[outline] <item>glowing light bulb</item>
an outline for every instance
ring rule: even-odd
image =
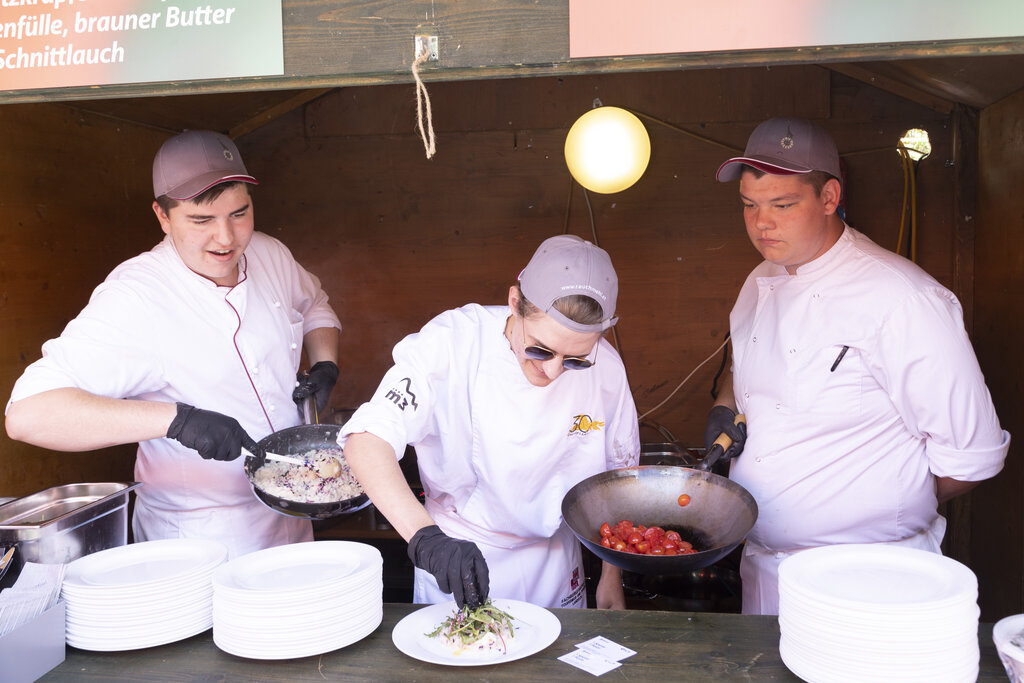
[[[603,106],[591,110],[578,118],[568,132],[565,143],[566,162],[571,174],[581,185],[591,191],[608,194],[621,191],[633,185],[644,174],[650,158],[650,140],[644,125],[634,114],[617,107]]]

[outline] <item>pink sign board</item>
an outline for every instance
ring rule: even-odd
[[[858,0],[854,2],[830,2],[823,0],[732,0],[728,2],[694,2],[687,0],[570,0],[570,58],[679,53],[690,53],[807,47],[1024,37],[1024,3],[1019,0]]]

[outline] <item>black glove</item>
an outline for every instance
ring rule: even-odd
[[[489,576],[486,562],[479,548],[473,542],[451,538],[436,525],[419,529],[410,541],[408,553],[414,565],[429,572],[434,576],[441,591],[453,594],[459,609],[467,605],[473,610],[487,600],[489,588]]]
[[[712,408],[709,414],[705,430],[705,459],[709,467],[720,460],[726,460],[738,456],[743,450],[747,434],[745,421],[735,424],[736,412],[725,406],[719,405]],[[723,433],[731,439],[732,443],[723,453],[721,446],[714,443]]]
[[[183,403],[178,403],[176,416],[168,428],[167,437],[176,440],[183,445],[197,451],[202,458],[226,461],[234,460],[240,456],[240,449],[244,447],[251,452],[256,453],[258,448],[256,443],[245,431],[235,419],[216,412],[199,409]]]
[[[299,373],[298,382],[292,396],[293,400],[300,408],[303,401],[310,396],[314,396],[318,413],[322,412],[327,406],[330,395],[339,376],[339,367],[331,361],[320,361],[313,365],[307,373]]]

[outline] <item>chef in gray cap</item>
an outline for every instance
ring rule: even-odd
[[[443,313],[394,347],[394,363],[370,401],[357,410],[338,435],[349,463],[374,504],[409,543],[409,556],[416,567],[413,602],[436,603],[448,600],[475,607],[490,595],[550,607],[586,607],[586,588],[579,543],[561,517],[561,498],[577,482],[606,470],[636,464],[640,449],[637,416],[621,358],[601,335],[616,323],[617,276],[606,251],[573,235],[559,235],[543,242],[509,291],[507,306],[468,305]],[[596,591],[597,608],[625,608],[620,570],[605,563]],[[425,499],[422,503],[412,493],[397,464],[408,443],[414,445]]]
[[[139,441],[134,478],[146,484],[138,489],[133,518],[134,539],[205,538],[225,542],[232,557],[273,545],[312,540],[311,522],[278,514],[256,501],[239,455],[243,446],[253,451],[256,439],[299,422],[296,403],[313,394],[322,409],[336,380],[340,323],[317,279],[299,265],[280,241],[255,230],[251,187],[255,183],[232,140],[212,131],[187,131],[164,142],[153,163],[154,213],[166,237],[154,248],[119,265],[93,293],[89,303],[58,337],[43,344],[42,358],[29,366],[15,385],[5,416],[10,437],[52,450],[83,451]],[[313,368],[297,388],[296,375],[304,348]]]
[[[730,429],[737,411],[745,414],[748,434],[736,433],[729,476],[750,491],[759,505],[759,517],[745,544],[741,565],[744,613],[778,614],[778,566],[788,556],[804,549],[835,544],[884,543],[939,553],[946,523],[936,505],[965,492],[1002,470],[1010,435],[1002,429],[964,327],[960,303],[952,293],[914,263],[877,245],[838,215],[844,180],[836,146],[827,131],[806,119],[776,118],[761,123],[751,134],[744,155],[726,160],[716,174],[721,182],[737,182],[748,237],[765,260],[746,278],[730,316],[733,372],[708,419],[707,438]]]

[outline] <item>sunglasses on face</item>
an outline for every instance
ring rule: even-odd
[[[523,327],[524,355],[531,359],[541,361],[548,361],[556,357],[561,357],[563,367],[567,369],[577,370],[589,368],[595,364],[596,360],[596,352],[594,362],[584,357],[576,356],[567,356],[559,354],[543,346],[535,344],[531,345],[526,345],[525,317],[523,317]]]

